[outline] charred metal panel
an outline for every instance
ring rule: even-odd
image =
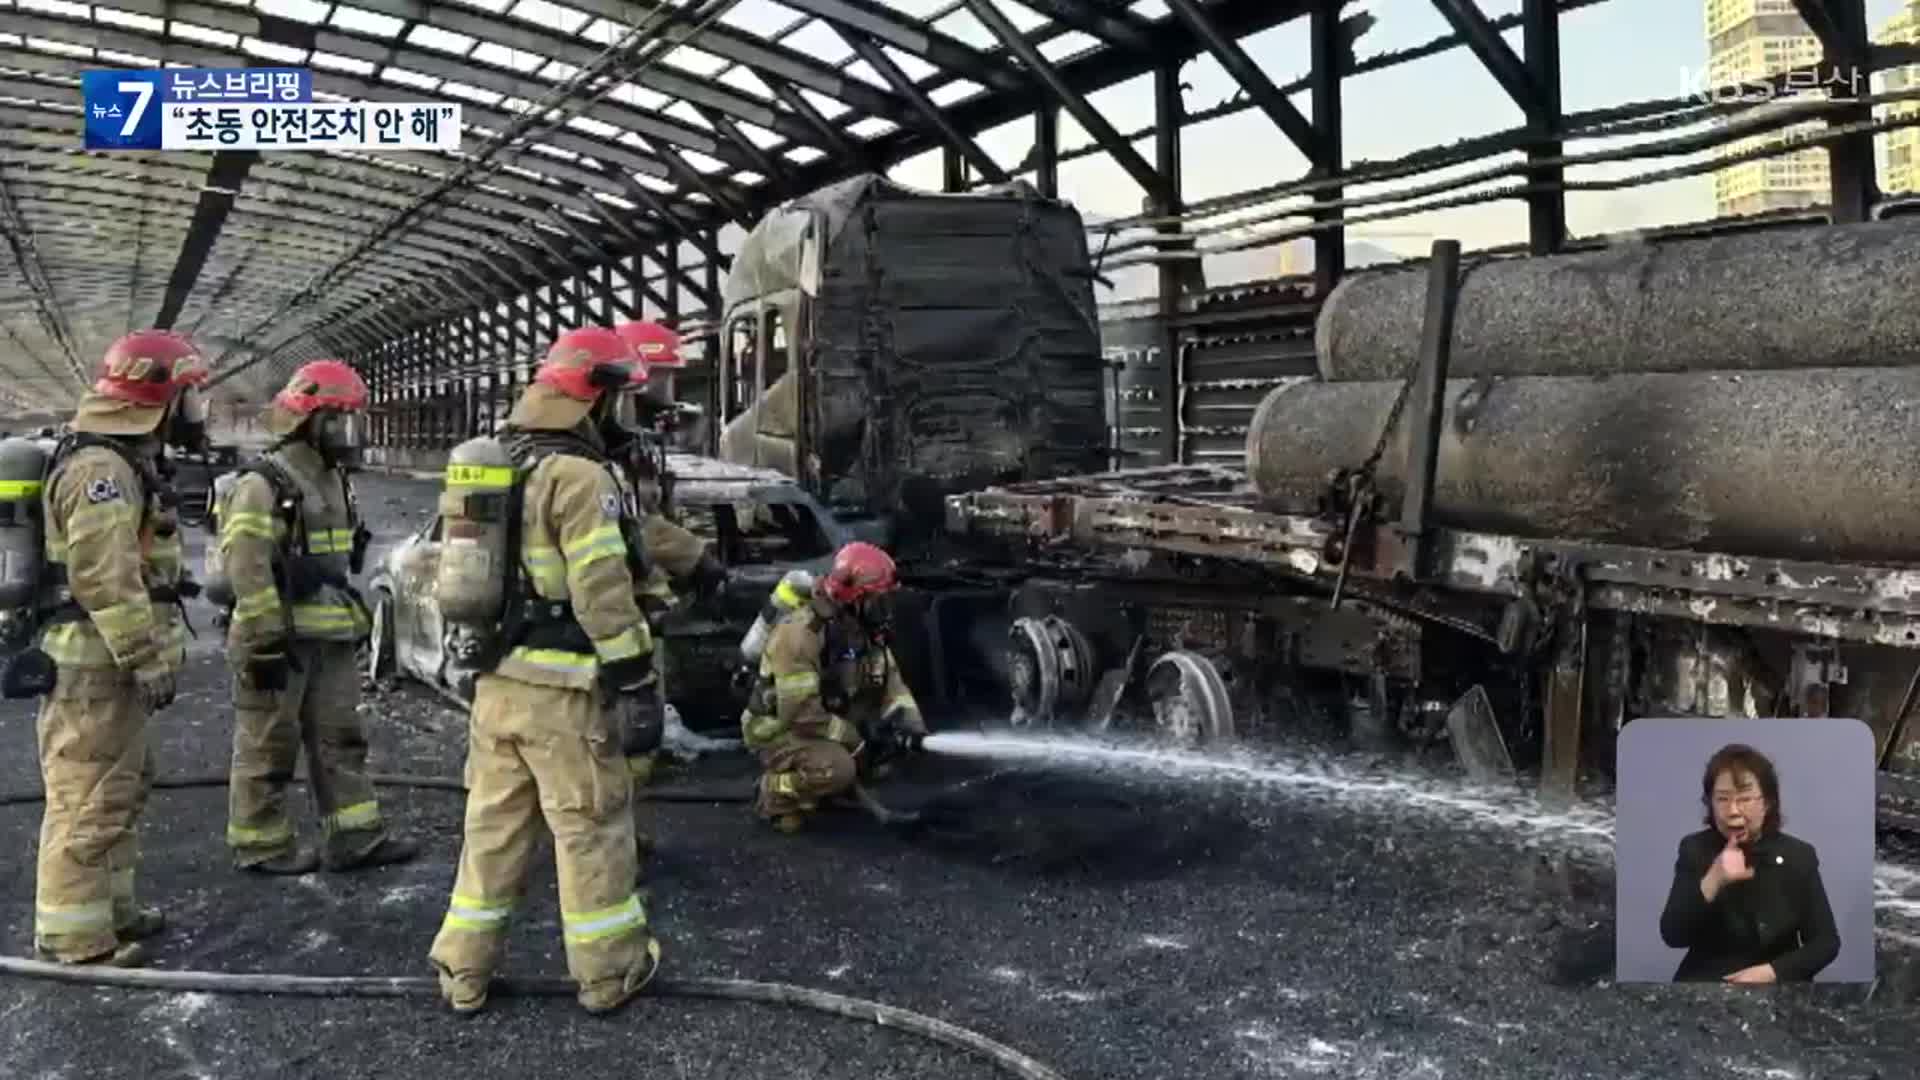
[[[823,448],[824,475],[865,474],[872,504],[937,515],[941,495],[981,484],[1092,471],[1106,464],[1101,356],[1084,229],[1077,212],[1020,184],[967,196],[931,195],[868,176],[820,194],[807,206],[824,253],[811,330],[822,413],[852,412],[867,418],[858,447]],[[787,269],[782,262],[805,258],[805,244],[776,249],[770,232],[742,247],[741,267],[727,285],[731,301],[759,280],[805,284],[806,274]]]

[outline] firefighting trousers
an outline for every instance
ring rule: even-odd
[[[61,687],[42,702],[36,724],[45,801],[37,861],[35,946],[63,961],[78,962],[105,956],[117,947],[116,927],[128,925],[135,917],[135,877],[138,854],[137,825],[145,806],[153,775],[146,734],[147,718],[130,684],[118,689],[82,681],[76,688]]]
[[[235,724],[230,779],[227,839],[237,865],[254,865],[294,851],[297,834],[287,808],[287,791],[304,748],[311,794],[328,856],[347,861],[379,846],[387,832],[372,785],[366,777],[367,743],[359,715],[360,679],[354,644],[346,642],[295,641],[290,655],[299,668],[289,672],[285,689],[274,691],[253,690],[243,674],[236,673],[233,685]]]
[[[481,999],[498,962],[504,934],[529,869],[542,823],[552,835],[564,947],[569,973],[578,984],[584,1005],[613,998],[650,972],[659,952],[636,888],[637,860],[631,779],[614,728],[595,692],[532,685],[493,675],[478,678],[470,720],[464,841],[448,911],[428,955],[439,972],[444,994],[457,1005]]]
[[[847,791],[857,778],[856,762],[846,747],[832,740],[804,738],[790,733],[758,753],[763,770],[758,782],[756,812],[763,818],[814,810],[818,801]]]

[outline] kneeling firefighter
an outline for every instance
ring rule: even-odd
[[[614,397],[639,379],[639,359],[611,329],[592,327],[566,332],[555,342],[498,438],[471,439],[454,450],[441,503],[444,537],[434,595],[444,619],[470,628],[480,642],[465,775],[468,792],[464,842],[449,909],[429,954],[448,1004],[463,1014],[483,1008],[512,908],[520,895],[541,819],[552,833],[567,963],[585,1009],[603,1013],[630,1001],[655,974],[661,953],[635,885],[638,870],[630,761],[658,749],[663,721],[650,629],[635,596],[646,574],[633,502],[607,446],[620,440]]]
[[[760,658],[759,675],[742,718],[743,741],[760,756],[762,768],[755,811],[783,832],[796,831],[821,800],[852,790],[863,768],[897,749],[915,749],[927,732],[918,705],[903,680],[891,649],[891,602],[898,583],[893,559],[873,544],[852,542],[839,549],[829,571],[816,582],[807,605],[786,615],[774,627]]]
[[[370,620],[350,580],[361,571],[370,534],[357,515],[346,465],[357,447],[351,418],[366,408],[368,388],[353,367],[336,360],[318,360],[300,367],[266,409],[263,425],[277,440],[260,459],[240,470],[213,506],[220,533],[209,590],[216,604],[232,607],[227,635],[235,719],[226,836],[235,867],[253,872],[291,875],[393,864],[415,858],[417,845],[390,834],[366,771],[367,741],[358,709],[361,689],[355,650],[370,630]],[[286,806],[286,792],[303,749],[322,840],[319,852],[300,846]]]
[[[99,378],[79,402],[70,430],[51,453],[39,494],[45,562],[38,571],[40,640],[9,667],[7,697],[42,696],[36,727],[45,799],[38,851],[34,935],[37,953],[60,962],[133,966],[145,960],[142,941],[164,927],[160,912],[136,904],[137,830],[153,777],[146,732],[148,717],[172,702],[187,643],[180,596],[190,594],[172,488],[163,471],[162,441],[198,450],[204,442],[205,407],[197,389],[208,368],[188,338],[149,329],[124,336],[107,349]]]

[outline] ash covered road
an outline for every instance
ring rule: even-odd
[[[1713,987],[1625,989],[1610,986],[1612,873],[1606,845],[1556,825],[1473,820],[1473,812],[1355,806],[1327,791],[1200,793],[1159,780],[1123,782],[928,759],[887,793],[900,804],[929,800],[957,810],[958,826],[905,839],[852,819],[788,838],[757,827],[741,805],[660,805],[661,851],[651,871],[652,907],[670,973],[787,981],[892,1003],[966,1025],[1023,1050],[1072,1078],[1301,1077],[1437,1080],[1444,1077],[1765,1078],[1913,1077],[1920,1069],[1920,928],[1893,898],[1881,910],[1880,988],[1809,986],[1756,992]],[[458,1021],[431,999],[281,999],[87,989],[0,977],[0,1075],[12,1080],[68,1078],[621,1077],[992,1077],[989,1066],[902,1033],[773,1007],[646,998],[611,1019],[588,1018],[568,999],[498,999],[479,1019]],[[423,956],[441,916],[458,848],[461,805],[455,793],[384,789],[387,813],[428,844],[421,862],[357,875],[269,881],[226,869],[222,790],[156,791],[144,822],[143,893],[173,920],[155,966],[316,974],[430,974]],[[224,770],[231,727],[219,646],[205,610],[179,703],[152,724],[162,776]],[[424,691],[403,689],[366,700],[376,771],[459,775],[465,719]],[[0,930],[12,955],[29,951],[37,806],[0,806]],[[542,853],[507,956],[509,974],[563,973],[551,866]],[[406,535],[429,512],[429,485],[368,476],[360,500],[384,542]],[[36,790],[31,708],[0,706],[0,793]],[[717,760],[690,769],[692,779],[744,783],[743,762]]]

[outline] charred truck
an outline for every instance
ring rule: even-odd
[[[1920,760],[1909,719],[1920,684],[1920,279],[1920,218],[1863,224],[1736,232],[1557,256],[1477,259],[1462,272],[1458,244],[1441,241],[1425,265],[1350,275],[1323,300],[1315,333],[1318,374],[1284,381],[1259,406],[1247,436],[1246,467],[1174,466],[990,487],[947,500],[948,531],[969,545],[974,575],[1000,581],[1007,602],[1001,669],[1020,724],[1094,728],[1138,722],[1196,739],[1325,733],[1352,745],[1431,747],[1486,777],[1537,764],[1543,788],[1570,791],[1583,768],[1611,771],[1616,732],[1634,716],[1857,716],[1876,731],[1884,812],[1912,826],[1910,772]]]
[[[714,419],[714,453],[732,463],[778,468],[841,512],[874,517],[877,538],[906,551],[940,539],[944,496],[995,484],[1089,472],[1105,467],[1104,367],[1084,223],[1076,210],[1019,182],[959,195],[926,193],[868,174],[833,185],[775,208],[749,232],[724,284],[718,367],[707,411]]]

